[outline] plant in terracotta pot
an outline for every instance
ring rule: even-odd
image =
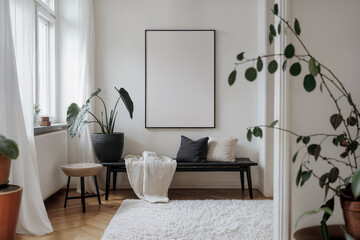
[[[134,106],[131,98],[127,91],[123,88],[119,89],[115,88],[119,96],[113,108],[109,113],[104,100],[99,95],[101,89],[99,88],[94,91],[84,105],[80,108],[76,103],[72,103],[68,108],[67,113],[67,123],[70,136],[73,137],[78,133],[80,138],[82,132],[89,123],[94,123],[98,124],[101,130],[101,133],[94,133],[92,136],[92,140],[96,157],[102,162],[112,162],[120,160],[122,155],[124,144],[124,133],[120,132],[114,132],[115,123],[117,118],[117,107],[120,100],[121,99],[125,106],[131,118],[133,117]],[[96,116],[93,112],[90,111],[90,101],[95,98],[99,99],[103,105],[103,111],[100,112],[100,116]],[[87,120],[88,113],[93,120]]]
[[[237,67],[248,63],[253,66],[248,67],[245,72],[245,78],[249,81],[254,81],[257,77],[257,73],[263,70],[263,58],[270,59],[266,70],[272,74],[276,72],[280,63],[284,72],[289,68],[290,75],[297,77],[303,70],[306,74],[303,80],[303,86],[306,92],[311,92],[318,86],[323,94],[329,95],[329,100],[335,105],[336,110],[329,118],[333,131],[328,133],[314,133],[307,136],[290,130],[277,127],[278,120],[270,124],[251,127],[247,128],[247,138],[250,142],[253,137],[263,137],[262,128],[271,128],[287,132],[294,136],[299,149],[290,160],[295,164],[299,164],[299,169],[296,178],[296,185],[301,187],[311,178],[316,178],[320,189],[324,190],[325,196],[324,203],[321,203],[319,208],[309,210],[299,217],[298,221],[304,217],[315,213],[324,212],[321,222],[321,231],[323,239],[328,239],[327,221],[331,216],[334,209],[334,201],[336,197],[340,198],[347,233],[345,233],[348,239],[352,239],[349,234],[356,239],[360,239],[360,175],[359,160],[360,156],[358,147],[360,136],[360,113],[353,100],[353,96],[347,89],[342,81],[337,77],[333,71],[313,56],[301,39],[301,33],[300,22],[295,18],[294,22],[286,21],[280,14],[276,3],[272,11],[278,21],[275,27],[272,23],[269,27],[269,44],[271,45],[274,38],[282,33],[282,29],[287,28],[302,48],[297,51],[293,44],[289,43],[282,52],[269,55],[262,55],[252,58],[244,58],[244,52],[237,55],[237,62],[234,70],[229,74],[228,82],[230,86],[235,83],[237,72]],[[338,153],[334,156],[328,155],[330,148],[335,148]],[[314,169],[319,164],[331,167],[321,167],[321,171]]]
[[[18,147],[16,142],[12,140],[7,138],[4,136],[0,134],[0,187],[8,184],[8,180],[10,171],[11,163],[11,159],[15,159],[18,157],[19,153]]]

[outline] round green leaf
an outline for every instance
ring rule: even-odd
[[[273,36],[270,32],[269,34],[269,45],[271,45],[273,41]]]
[[[282,69],[285,73],[287,66],[287,60],[285,60],[282,66]]]
[[[309,70],[312,76],[315,77],[317,76],[318,72],[318,68],[316,64],[316,60],[313,58],[312,57],[309,61]]]
[[[247,132],[247,139],[250,143],[252,139],[252,131],[249,129]]]
[[[289,59],[293,57],[295,53],[295,49],[293,45],[291,44],[289,44],[285,49],[284,53],[285,57]]]
[[[309,74],[305,76],[303,84],[304,88],[307,92],[310,92],[314,90],[316,86],[316,82],[314,78],[311,74]]]
[[[269,28],[270,29],[270,33],[275,37],[276,36],[276,32],[275,28],[273,24],[271,24]]]
[[[19,153],[18,146],[16,142],[10,139],[9,139],[2,135],[0,135],[0,155],[2,155],[6,158],[12,159],[16,159],[18,157]]]
[[[278,5],[277,2],[274,6],[274,14],[277,15],[279,10],[278,9]]]
[[[273,60],[269,63],[268,68],[269,73],[274,74],[272,73],[276,72],[277,68],[278,68],[278,64],[276,60]]]
[[[297,63],[292,64],[292,66],[290,68],[290,74],[293,76],[298,76],[301,72],[301,64],[297,62]]]
[[[278,29],[278,34],[282,33],[281,32],[281,21],[278,25],[277,31]]]
[[[259,137],[262,138],[263,134],[262,129],[258,127],[256,127],[253,129],[253,133],[255,137]]]
[[[237,74],[236,70],[233,70],[230,74],[228,80],[229,85],[232,86],[234,83],[236,78],[236,74]]]
[[[255,68],[251,67],[249,68],[245,71],[245,78],[249,81],[253,81],[255,80],[257,76],[257,72]]]
[[[333,167],[330,171],[328,177],[328,179],[330,183],[334,183],[338,178],[339,174],[339,169],[337,167]]]
[[[263,68],[263,62],[260,56],[259,56],[257,60],[257,70],[260,72]]]
[[[301,33],[300,25],[299,21],[295,18],[294,27],[294,29],[297,35],[300,35]]]
[[[244,52],[242,52],[237,55],[237,60],[242,61],[244,58]]]

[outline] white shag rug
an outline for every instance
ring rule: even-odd
[[[153,204],[140,200],[125,200],[117,211],[104,233],[102,240],[127,239],[131,240],[142,239],[186,239],[207,240],[211,239],[262,240],[272,239],[273,235],[273,200],[173,200],[165,204]]]

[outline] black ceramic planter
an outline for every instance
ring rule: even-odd
[[[115,162],[120,160],[122,156],[124,145],[124,133],[118,132],[117,133],[109,134],[104,134],[96,133],[92,135],[92,140],[94,149],[96,156],[100,162]]]

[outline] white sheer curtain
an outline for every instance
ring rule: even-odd
[[[1,100],[0,109],[0,132],[18,143],[20,152],[19,159],[12,161],[11,178],[11,182],[23,186],[23,192],[17,229],[17,233],[36,235],[42,235],[52,232],[52,228],[45,209],[41,194],[38,172],[34,140],[33,125],[33,103],[32,92],[34,57],[34,29],[35,24],[34,11],[34,4],[33,0],[0,0],[0,80],[1,78],[0,93]]]
[[[93,0],[78,0],[78,66],[77,89],[78,91],[76,100],[78,104],[83,104],[86,99],[90,96],[91,92],[95,89],[94,70],[95,33]],[[81,163],[92,162],[92,163],[96,162],[94,154],[91,136],[94,131],[93,124],[89,124],[82,134],[79,140],[78,156],[77,161]],[[85,178],[85,191],[91,193],[96,193],[95,183],[92,177]],[[77,191],[80,192],[80,187],[78,183]]]

